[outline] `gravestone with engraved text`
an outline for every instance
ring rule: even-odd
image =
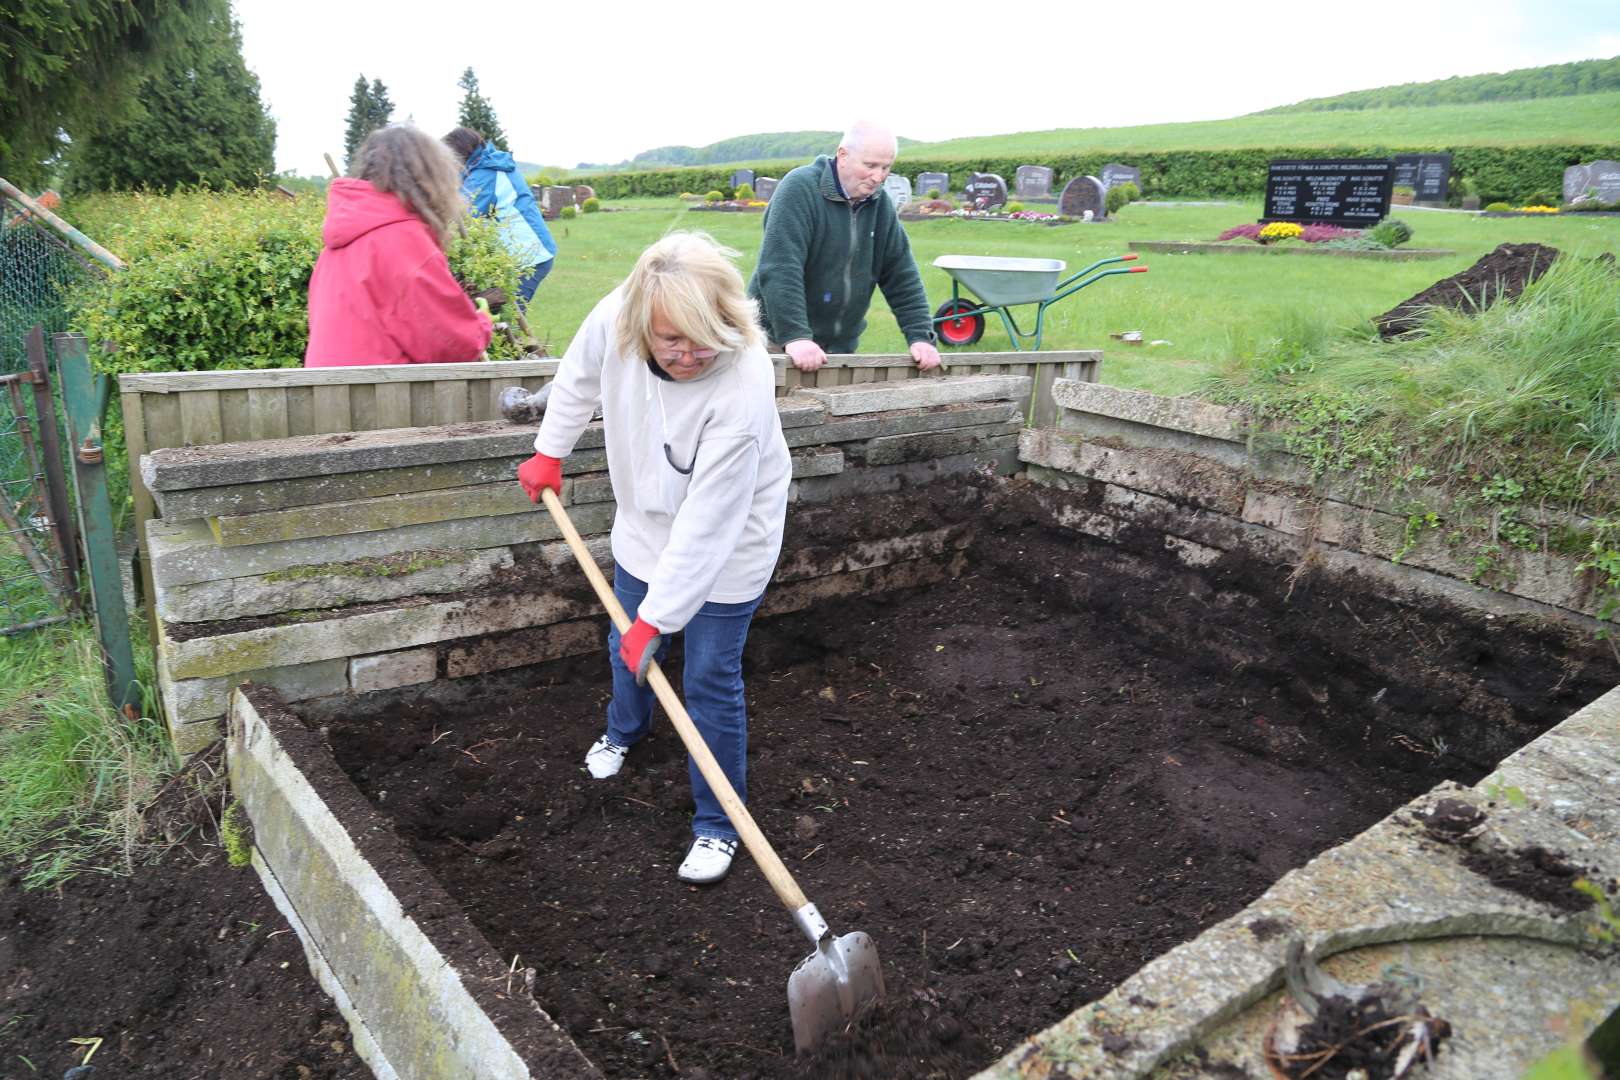
[[[1141,170],[1135,167],[1115,163],[1111,163],[1104,166],[1098,176],[1105,190],[1127,182],[1135,184],[1140,191],[1142,185]]]
[[[1565,170],[1563,180],[1563,198],[1566,203],[1597,202],[1603,204],[1620,203],[1620,163],[1612,160],[1598,160],[1587,164],[1570,166]]]
[[[755,172],[750,169],[738,169],[733,172],[731,179],[731,185],[734,189],[742,185],[746,184],[752,187],[755,182]]]
[[[1037,165],[1022,165],[1017,170],[1015,176],[1015,189],[1018,199],[1044,199],[1050,195],[1053,176],[1053,171],[1050,167]]]
[[[942,197],[948,195],[950,190],[948,173],[934,172],[923,172],[916,177],[915,190],[918,194],[926,196],[930,191],[937,190]]]
[[[1059,200],[1059,213],[1083,219],[1088,210],[1091,214],[1091,220],[1096,221],[1106,218],[1106,192],[1101,180],[1094,176],[1088,175],[1073,178],[1065,186]]]
[[[891,174],[886,178],[883,186],[897,209],[905,206],[913,199],[910,179],[898,174]]]
[[[754,185],[756,199],[769,202],[779,182],[778,178],[764,177],[758,177]]]
[[[1004,206],[1007,200],[1007,186],[1002,177],[996,174],[974,173],[964,187],[964,199],[972,208],[988,210]]]
[[[1273,161],[1269,163],[1263,218],[1268,221],[1275,220],[1330,224],[1353,228],[1368,227],[1387,217],[1394,180],[1394,161],[1385,159],[1314,159]]]

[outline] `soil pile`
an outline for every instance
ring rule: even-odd
[[[1468,313],[1483,310],[1499,300],[1516,298],[1532,282],[1547,272],[1560,253],[1555,247],[1532,244],[1503,244],[1460,273],[1438,282],[1377,317],[1376,321],[1381,337],[1390,338],[1418,333],[1429,308],[1438,307]]]

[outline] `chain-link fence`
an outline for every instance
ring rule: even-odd
[[[0,193],[0,373],[12,373],[28,369],[24,342],[31,327],[42,324],[46,334],[68,330],[67,291],[87,274],[98,273],[72,252],[70,243],[55,234],[20,202]]]

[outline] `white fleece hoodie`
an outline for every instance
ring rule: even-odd
[[[628,572],[650,585],[638,615],[666,634],[683,629],[704,602],[741,603],[761,596],[771,576],[782,544],[791,463],[775,402],[773,364],[762,347],[720,354],[704,374],[690,381],[666,381],[651,373],[644,358],[621,355],[615,338],[623,290],[617,289],[595,305],[562,359],[535,443],[536,451],[561,459],[570,453],[600,402],[610,476],[617,508],[611,537],[613,556]]]

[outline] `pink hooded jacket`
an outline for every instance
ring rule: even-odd
[[[368,181],[341,177],[330,184],[321,251],[311,276],[308,307],[309,333],[305,367],[476,361],[491,339],[492,323],[457,285],[429,227],[392,194],[379,191]]]

